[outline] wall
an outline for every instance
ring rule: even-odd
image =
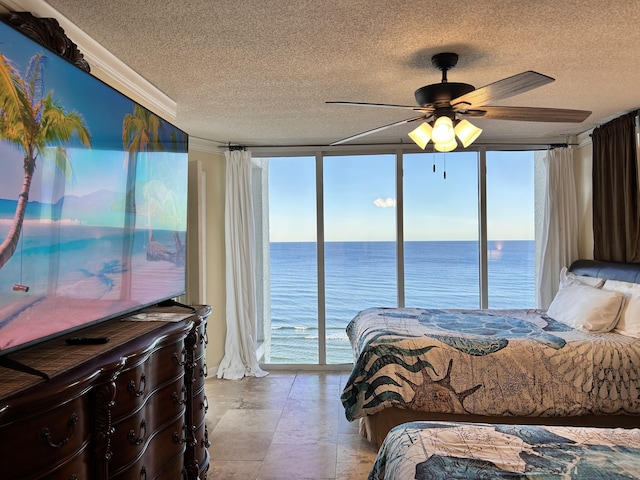
[[[212,311],[207,327],[208,344],[206,351],[206,361],[209,371],[209,376],[214,376],[223,357],[226,332],[225,307],[225,255],[224,222],[225,178],[226,172],[224,155],[210,148],[201,148],[197,145],[192,149],[193,142],[190,138],[189,159],[189,183],[187,261],[187,303],[211,305]]]

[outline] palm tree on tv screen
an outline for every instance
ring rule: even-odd
[[[124,148],[127,155],[127,173],[125,199],[125,240],[123,244],[122,266],[123,280],[121,291],[121,298],[129,298],[131,289],[131,277],[130,266],[135,230],[136,208],[135,193],[136,179],[136,172],[138,161],[138,156],[161,148],[158,135],[161,122],[160,118],[138,104],[134,104],[133,113],[125,115],[123,122],[122,139]]]
[[[24,152],[24,179],[18,199],[13,223],[5,239],[0,246],[0,269],[6,264],[15,252],[21,234],[31,183],[39,154],[43,156],[46,146],[59,145],[68,142],[75,133],[83,146],[91,147],[90,134],[81,115],[74,111],[66,113],[58,101],[53,98],[52,92],[44,93],[43,70],[46,64],[46,57],[41,54],[34,55],[30,60],[24,78],[8,58],[0,53],[0,140],[16,145]],[[67,166],[57,162],[68,162],[68,156],[55,156],[57,164],[64,172],[68,172]]]

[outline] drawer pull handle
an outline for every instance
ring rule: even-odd
[[[172,356],[173,361],[179,366],[184,366],[186,363],[186,352],[184,346],[181,351],[180,358],[176,352]]]
[[[128,390],[131,395],[136,397],[140,397],[143,395],[146,388],[146,377],[143,373],[140,378],[140,389],[138,390],[134,380],[131,380],[128,385]]]
[[[211,444],[208,438],[208,431],[205,424],[204,438],[201,441],[201,446],[205,448],[209,448],[211,445]]]
[[[185,438],[180,436],[180,434],[176,431],[174,431],[172,437],[173,442],[179,444],[183,444],[187,441],[186,440]]]
[[[186,439],[187,443],[189,447],[194,448],[198,445],[197,439],[195,434],[196,428],[196,426],[192,426],[189,428],[189,432],[186,432],[187,429],[185,425]]]
[[[140,437],[139,435],[136,439],[136,432],[132,429],[129,431],[128,436],[129,442],[134,445],[141,445],[143,442],[146,435],[146,421],[142,419],[140,426]]]
[[[183,425],[182,429],[184,433],[184,435],[182,438],[177,431],[174,431],[172,436],[173,442],[179,444],[183,444],[187,443],[190,447],[194,447],[198,444],[194,433],[197,427],[193,426],[189,429],[191,433],[187,433],[187,426]],[[192,437],[190,439],[186,437]]]
[[[140,475],[140,479],[142,480],[146,480],[147,476],[146,472],[146,468],[144,466],[141,468]]]
[[[200,404],[200,408],[201,410],[204,409],[205,413],[208,411],[208,400],[206,396],[201,400]]]
[[[66,437],[59,442],[52,442],[51,437],[50,429],[46,427],[41,430],[41,435],[44,441],[50,446],[54,448],[59,448],[65,445],[69,442],[73,435],[76,425],[78,421],[78,417],[76,413],[72,413],[71,417],[69,418],[68,425],[68,433]]]
[[[208,369],[206,363],[205,364],[204,363],[200,369],[200,377],[207,377],[208,375]]]
[[[179,404],[177,405],[182,405],[186,404],[187,400],[187,391],[186,386],[183,386],[181,390],[182,395],[183,393],[183,398],[181,399],[180,400],[177,392],[173,392],[172,397],[175,403]]]

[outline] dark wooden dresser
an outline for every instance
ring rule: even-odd
[[[10,479],[205,479],[209,463],[208,436],[205,420],[207,401],[204,393],[206,330],[206,320],[210,313],[209,306],[195,306],[195,313],[181,306],[148,308],[141,312],[149,321],[141,321],[137,315],[111,320],[74,333],[74,336],[109,337],[109,342],[102,345],[66,345],[63,336],[14,353],[10,358],[47,374],[50,380],[0,367],[0,477]]]

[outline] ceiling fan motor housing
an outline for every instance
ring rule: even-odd
[[[473,86],[465,83],[449,82],[434,84],[424,86],[416,90],[414,94],[417,103],[422,107],[431,107],[435,108],[450,107],[451,100],[476,90]]]

